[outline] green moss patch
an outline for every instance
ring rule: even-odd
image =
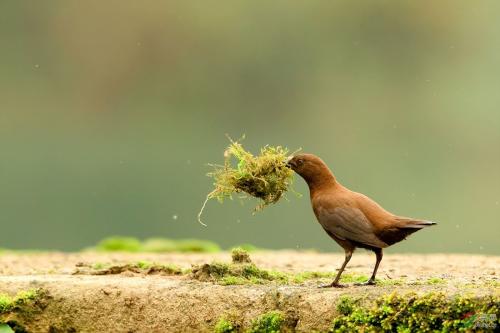
[[[446,283],[446,280],[441,278],[435,277],[427,279],[427,284],[442,284]]]
[[[7,313],[13,311],[16,307],[27,304],[31,301],[35,300],[39,294],[39,290],[30,290],[26,291],[19,291],[14,297],[4,294],[0,294],[0,314]]]
[[[250,333],[277,333],[281,331],[282,327],[285,322],[285,318],[284,314],[278,311],[271,311],[260,316],[253,321],[250,328],[247,332]]]
[[[26,332],[23,326],[19,324],[16,320],[12,320],[12,315],[21,314],[25,316],[31,316],[37,306],[41,306],[37,302],[47,293],[41,289],[31,289],[33,290],[19,291],[14,297],[6,294],[0,294],[0,333]]]
[[[391,294],[380,296],[374,300],[370,297],[356,298],[346,295],[339,298],[330,332],[444,332],[471,331],[492,332],[500,326],[500,320],[498,316],[500,309],[500,298],[496,296],[477,297],[472,295],[448,297],[443,293],[436,292],[423,294],[412,293],[400,294],[395,292]],[[224,316],[218,321],[214,332],[279,332],[294,328],[287,320],[287,316],[282,311],[271,311],[263,314],[251,321],[249,328],[242,329],[238,324],[241,320]]]
[[[183,239],[175,240],[163,238],[152,238],[141,241],[132,237],[126,237],[117,236],[104,239],[98,243],[95,247],[88,249],[103,252],[148,252],[157,253],[180,252],[192,252],[205,253],[218,252],[222,249],[217,244],[211,241],[194,239]]]
[[[402,295],[394,293],[380,297],[370,304],[365,304],[359,299],[353,299],[347,296],[341,297],[337,305],[339,316],[334,319],[330,332],[370,331],[407,332],[425,331],[450,332],[461,330],[481,329],[486,331],[494,329],[499,324],[497,316],[500,310],[500,298],[491,296],[480,298],[471,296],[449,297],[442,293],[431,293],[420,295],[413,293]]]
[[[288,276],[283,273],[261,269],[252,263],[236,264],[231,264],[215,262],[213,263],[193,266],[191,276],[195,279],[202,281],[210,281],[225,285],[256,284],[262,284],[268,282],[274,281],[278,283],[288,283]]]
[[[246,251],[241,248],[236,248],[232,250],[232,264],[216,262],[210,264],[196,265],[192,267],[191,275],[193,278],[201,281],[210,281],[225,285],[257,284],[261,284],[272,281],[280,283],[288,283],[289,279],[288,275],[279,272],[261,269],[254,264],[253,264],[247,251]]]
[[[82,263],[77,265],[77,270],[72,274],[77,275],[106,275],[121,274],[127,272],[139,274],[150,275],[158,274],[163,275],[179,275],[186,274],[188,270],[184,270],[177,266],[172,264],[158,264],[145,261],[138,261],[138,262],[129,264],[117,265],[105,264],[103,263],[87,264]]]
[[[214,332],[217,333],[229,333],[238,332],[238,326],[233,323],[229,320],[224,317],[221,317],[217,322],[214,328]]]
[[[248,251],[244,250],[243,248],[237,247],[238,248],[234,248],[231,250],[232,262],[235,263],[250,263],[252,262],[249,255]]]
[[[261,149],[260,155],[256,156],[245,150],[240,143],[229,138],[231,142],[229,146],[224,153],[225,160],[223,165],[212,165],[214,170],[206,175],[214,179],[214,190],[207,195],[207,198],[198,216],[199,222],[203,224],[201,221],[201,215],[207,201],[211,199],[216,199],[221,203],[227,198],[232,199],[234,194],[245,194],[260,199],[261,203],[255,209],[260,210],[270,204],[275,203],[282,198],[289,188],[293,181],[293,171],[285,165],[289,156],[287,149],[280,146],[275,147],[267,146]],[[233,160],[237,162],[233,166]]]
[[[286,316],[280,311],[271,311],[263,314],[252,320],[249,327],[244,328],[240,325],[241,319],[236,318],[234,315],[230,316],[223,315],[217,322],[214,328],[214,333],[231,333],[235,332],[256,333],[277,333],[283,331],[286,325]]]
[[[267,270],[259,268],[253,263],[235,264],[222,263],[218,262],[214,262],[210,264],[196,265],[192,268],[191,277],[198,280],[207,282],[208,281],[217,283],[223,285],[233,285],[256,284],[276,283],[281,285],[296,284],[304,283],[308,280],[331,278],[335,277],[335,273],[323,272],[304,272],[296,274],[292,274],[271,270]],[[360,283],[367,281],[367,277],[363,275],[357,275],[351,274],[340,280],[343,284],[351,282]]]

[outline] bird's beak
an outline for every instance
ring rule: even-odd
[[[289,156],[286,161],[286,166],[292,169],[293,169],[293,164],[291,162],[294,156]]]

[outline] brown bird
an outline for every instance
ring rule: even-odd
[[[374,201],[365,195],[350,190],[340,184],[326,164],[317,156],[310,154],[297,154],[288,161],[288,166],[301,176],[308,183],[312,207],[318,221],[329,236],[339,244],[345,251],[345,260],[332,283],[320,287],[341,287],[339,280],[355,249],[359,247],[373,251],[376,255],[376,263],[371,278],[364,284],[369,285],[375,284],[375,277],[383,255],[382,249],[401,241],[411,234],[423,228],[437,224],[434,222],[398,216],[387,211]]]

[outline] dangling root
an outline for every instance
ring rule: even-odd
[[[210,194],[208,194],[205,201],[204,202],[202,206],[200,211],[197,216],[198,218],[198,222],[202,225],[206,227],[208,225],[201,221],[201,216],[204,210],[207,203],[210,199]]]

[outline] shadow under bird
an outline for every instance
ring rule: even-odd
[[[333,282],[320,287],[341,287],[339,280],[355,249],[359,247],[373,251],[376,255],[376,261],[372,276],[364,285],[375,285],[375,277],[383,255],[383,249],[403,240],[409,235],[423,228],[437,224],[435,222],[398,216],[387,211],[374,201],[365,195],[350,190],[340,184],[326,164],[317,156],[310,154],[299,154],[290,158],[287,165],[302,177],[308,183],[312,207],[318,221],[328,235],[340,245],[345,250],[345,259]]]

